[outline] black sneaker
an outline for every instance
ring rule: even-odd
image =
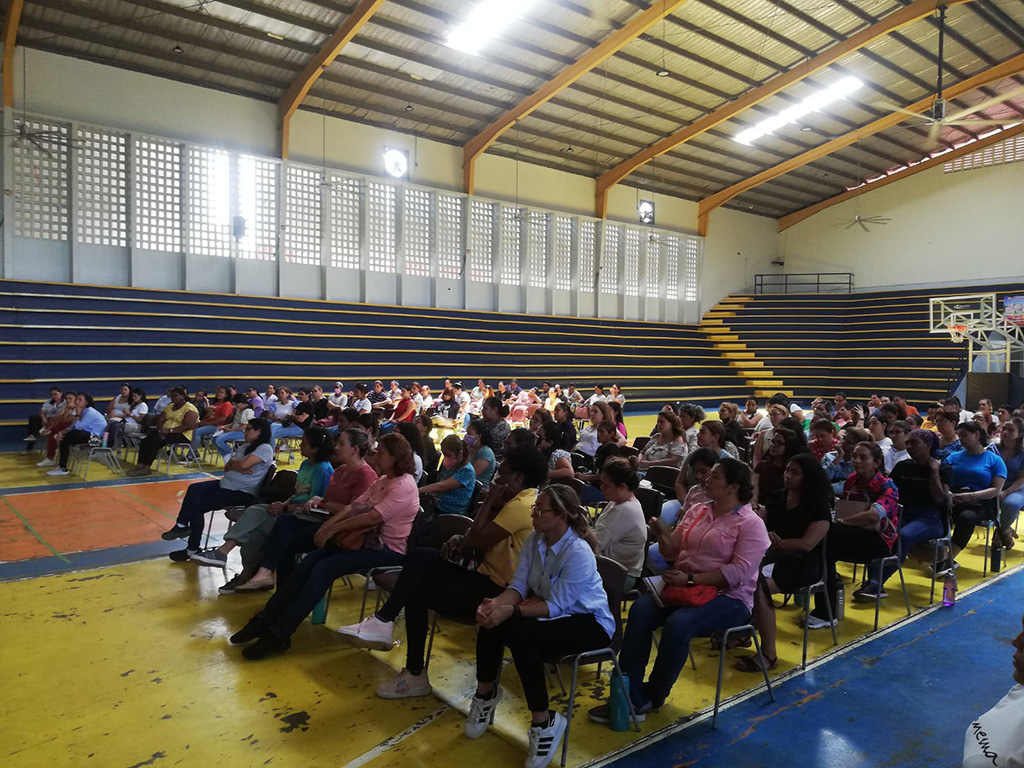
[[[161,534],[161,539],[168,541],[173,541],[178,539],[185,538],[189,535],[190,530],[188,526],[181,525],[176,523],[172,528]]]
[[[233,644],[245,644],[260,637],[269,631],[269,625],[259,614],[250,619],[248,623],[241,630],[230,637],[229,642]]]
[[[869,582],[853,592],[853,599],[858,602],[872,602],[877,599],[884,599],[889,596],[884,587],[880,588],[878,584],[874,582]]]
[[[169,559],[174,562],[186,562],[190,560],[191,556],[198,551],[192,550],[188,550],[188,548],[174,551],[168,554]]]
[[[268,631],[255,643],[244,648],[242,652],[243,657],[249,660],[260,660],[276,654],[286,652],[290,647],[290,638],[280,638]]]

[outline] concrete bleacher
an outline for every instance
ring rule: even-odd
[[[999,297],[1024,291],[1022,283],[948,289],[924,289],[848,294],[741,294],[729,296],[704,315],[701,326],[710,342],[729,359],[730,365],[758,384],[759,396],[782,390],[800,401],[842,390],[852,399],[863,400],[874,393],[901,393],[912,402],[928,402],[947,395],[966,371],[966,345],[952,343],[948,335],[928,333],[929,298],[995,292]]]
[[[479,377],[493,384],[516,376],[523,386],[574,381],[585,394],[596,383],[620,383],[630,412],[656,411],[665,401],[684,399],[715,407],[723,400],[742,400],[750,388],[696,325],[491,313],[229,295],[0,280],[0,378],[4,385],[0,405],[2,438],[10,440],[54,383],[88,392],[105,404],[124,380],[144,389],[152,399],[174,384],[209,388],[221,382],[264,387],[268,382],[298,386],[342,380],[347,386],[376,379],[418,380],[436,389],[445,377],[459,378],[471,387]]]

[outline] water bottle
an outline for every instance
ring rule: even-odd
[[[104,431],[101,442],[101,447],[108,447],[109,443],[109,431]]]
[[[956,595],[957,587],[956,578],[952,568],[945,575],[943,586],[942,599],[943,607],[954,607],[956,600]]]
[[[323,624],[326,622],[328,599],[326,593],[323,598],[319,601],[312,611],[311,622],[314,624]]]
[[[994,544],[991,548],[990,559],[990,569],[993,574],[998,573],[1001,567],[1001,557],[1002,547]]]
[[[834,617],[837,621],[841,621],[845,619],[845,590],[841,584],[836,593],[836,599],[835,604],[836,612]]]
[[[629,693],[629,678],[623,675],[620,683],[619,676],[613,674],[611,680],[609,702],[609,725],[613,731],[625,732],[629,729],[630,721],[630,715],[628,699]]]

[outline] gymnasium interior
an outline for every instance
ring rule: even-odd
[[[722,403],[738,405],[747,476],[763,461],[757,422],[779,405],[811,435],[815,415],[839,429],[862,426],[883,451],[893,444],[881,413],[898,411],[897,429],[935,431],[936,412],[981,426],[986,451],[1019,469],[1022,444],[999,439],[1024,411],[1024,0],[3,0],[3,206],[0,269],[0,679],[4,766],[368,766],[538,765],[524,686],[508,653],[499,679],[504,699],[479,739],[463,735],[475,695],[477,625],[431,613],[430,694],[396,701],[374,693],[404,668],[405,619],[397,618],[393,652],[356,647],[336,631],[377,611],[391,592],[365,568],[337,579],[282,655],[251,662],[228,640],[265,605],[269,593],[223,590],[244,568],[237,551],[220,568],[167,557],[182,547],[169,537],[191,485],[220,481],[229,467],[212,442],[162,446],[153,466],[133,471],[163,415],[118,444],[104,426],[70,447],[81,422],[54,416],[65,392],[86,393],[105,420],[125,384],[152,407],[171,392],[238,388],[242,411],[271,385],[359,400],[357,388],[429,386],[435,399],[457,382],[469,403],[447,422],[418,399],[435,451],[465,428],[484,396],[517,382],[523,393],[502,418],[534,432],[533,413],[559,401],[580,435],[615,384],[623,454],[638,456],[681,404],[702,411],[705,425],[723,420]],[[808,631],[810,593],[773,594],[777,657],[762,676],[736,668],[748,650],[698,636],[667,700],[621,730],[588,718],[588,711],[618,696],[615,664],[546,665],[550,709],[569,724],[547,761],[565,766],[1017,766],[1024,755],[1020,732],[999,734],[1000,756],[971,763],[972,724],[1024,680],[1024,541],[1004,499],[1024,486],[1021,469],[1007,475],[954,561],[950,529],[909,549],[884,598],[854,598],[876,563],[838,561],[842,620]],[[301,469],[303,430],[271,441],[277,474]],[[219,506],[203,518],[203,547],[220,547],[233,524]],[[647,474],[644,516],[657,517],[677,491]],[[645,587],[613,610],[622,635]],[[574,473],[589,460],[567,443]],[[601,508],[584,503],[580,510],[596,526]]]

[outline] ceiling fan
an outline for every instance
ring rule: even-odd
[[[890,111],[902,113],[914,118],[925,120],[918,126],[930,126],[924,147],[929,152],[938,145],[940,132],[943,128],[951,126],[967,126],[1008,125],[1024,122],[1024,117],[1009,119],[967,119],[971,115],[983,112],[1020,95],[1024,95],[1024,86],[1019,86],[966,109],[947,114],[947,102],[943,97],[944,42],[946,25],[946,5],[939,8],[936,92],[930,108],[924,114],[905,109],[888,102],[882,102],[875,105]]]
[[[871,231],[868,225],[885,225],[891,222],[891,218],[879,215],[863,216],[860,212],[860,204],[861,198],[857,197],[857,212],[852,219],[845,219],[838,222],[833,227],[843,226],[845,230],[859,225],[866,233]],[[861,167],[860,157],[859,154],[857,163],[858,167],[858,187],[863,184],[863,177]]]
[[[25,48],[22,47],[22,72],[23,76],[22,93],[22,114],[13,118],[13,130],[2,130],[0,133],[5,139],[10,137],[12,146],[30,152],[36,152],[51,159],[55,158],[54,149],[80,145],[72,141],[67,127],[62,126],[44,127],[30,119],[27,114],[27,72],[25,58]]]

